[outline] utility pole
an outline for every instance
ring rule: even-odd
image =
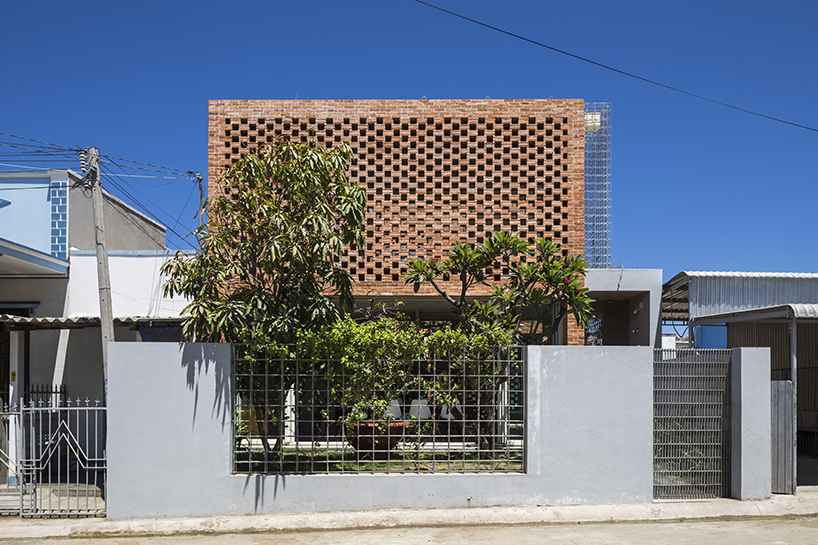
[[[112,311],[111,290],[103,211],[103,200],[99,162],[99,153],[97,147],[89,147],[88,151],[89,167],[89,176],[92,193],[95,237],[95,244],[97,263],[101,328],[103,375],[104,380],[103,389],[103,399],[107,403],[108,355],[108,343],[114,340],[114,332]]]

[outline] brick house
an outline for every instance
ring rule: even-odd
[[[585,102],[581,100],[227,100],[209,102],[208,161],[209,196],[219,191],[220,172],[247,151],[280,137],[329,147],[345,141],[355,150],[349,175],[366,188],[368,198],[363,247],[350,250],[340,261],[354,279],[355,295],[359,298],[404,301],[403,311],[425,320],[444,316],[449,310],[430,286],[416,294],[402,280],[407,258],[442,258],[455,242],[481,243],[492,230],[511,231],[530,238],[548,237],[561,246],[565,255],[585,253]],[[584,344],[584,332],[569,320],[563,331],[563,344]],[[497,269],[495,279],[501,279],[504,271]]]

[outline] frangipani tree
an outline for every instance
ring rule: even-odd
[[[536,344],[551,341],[563,318],[571,312],[579,326],[584,326],[592,316],[591,300],[582,284],[587,263],[579,256],[564,257],[559,247],[545,237],[533,243],[514,234],[497,231],[486,242],[476,245],[456,244],[451,248],[448,258],[441,260],[410,259],[404,283],[412,284],[416,293],[422,284],[428,282],[449,303],[463,330],[469,332],[495,327],[511,329],[518,342],[524,334],[526,341]],[[483,302],[475,300],[471,291],[478,285],[490,286],[493,294]],[[508,269],[507,278],[499,283],[494,281],[495,268]],[[449,293],[441,281],[452,280],[458,282],[455,293]]]

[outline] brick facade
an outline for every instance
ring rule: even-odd
[[[344,141],[352,146],[355,155],[348,175],[367,189],[368,200],[365,224],[365,246],[350,251],[340,261],[353,277],[355,293],[409,299],[414,295],[411,287],[402,283],[407,258],[444,258],[449,247],[456,242],[480,243],[492,230],[508,230],[530,238],[548,237],[561,246],[565,255],[584,253],[584,102],[580,100],[486,100],[259,100],[211,101],[209,105],[208,189],[211,196],[219,189],[220,172],[247,151],[281,137],[328,147]],[[570,320],[566,333],[568,344],[583,344],[583,334]],[[436,295],[430,285],[418,295]],[[496,270],[496,279],[502,278],[503,270]]]

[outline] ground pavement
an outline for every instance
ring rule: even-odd
[[[770,500],[752,501],[723,500],[667,501],[633,505],[509,507],[367,511],[285,515],[267,515],[114,521],[102,519],[22,519],[15,517],[0,517],[0,543],[67,545],[161,545],[179,543],[194,545],[248,545],[326,543],[337,544],[508,543],[577,544],[694,544],[818,544],[818,487],[799,487],[797,496],[775,495]]]
[[[167,545],[178,543],[190,545],[345,544],[501,543],[526,544],[663,544],[818,545],[818,461],[810,459],[812,466],[806,467],[799,456],[799,485],[797,495],[774,495],[768,500],[742,501],[726,499],[689,501],[657,501],[649,504],[498,507],[450,509],[420,509],[278,515],[261,515],[115,521],[102,518],[48,519],[22,519],[16,516],[0,516],[0,543],[64,545]]]

